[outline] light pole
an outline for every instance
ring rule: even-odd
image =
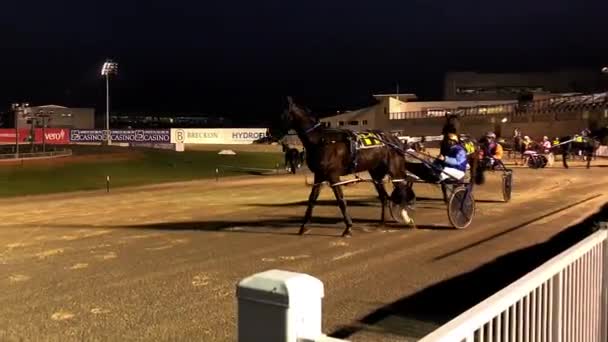
[[[50,117],[52,116],[54,112],[52,110],[47,112],[48,111],[44,111],[40,110],[36,116],[37,118],[41,118],[42,120],[42,138],[43,152],[46,152],[46,131],[47,121],[50,121]],[[48,120],[46,119],[49,118]]]
[[[110,75],[116,75],[118,71],[118,63],[112,61],[112,60],[108,59],[102,66],[101,75],[106,77],[106,125],[107,143],[109,146],[111,142],[110,125],[110,102],[109,87],[109,83]]]
[[[19,157],[19,120],[20,116],[21,116],[25,117],[29,103],[15,103],[11,105],[13,110],[14,115],[15,129],[15,140],[16,144],[15,151],[15,158],[18,159]]]

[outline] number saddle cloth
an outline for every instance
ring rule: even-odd
[[[385,146],[381,133],[367,130],[363,131],[356,131],[345,129],[326,129],[325,132],[326,133],[323,139],[326,144],[338,142],[346,142],[349,147],[350,157],[350,163],[348,167],[348,173],[354,173],[357,167],[358,151],[360,150],[378,148]]]

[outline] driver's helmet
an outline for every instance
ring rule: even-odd
[[[585,130],[582,130],[581,134],[584,136],[588,136],[586,135],[590,134],[590,130],[588,129],[584,129]]]
[[[487,132],[485,136],[488,138],[495,139],[496,139],[496,134],[493,132]]]
[[[548,136],[543,136],[543,141],[548,141]]]
[[[459,138],[458,135],[457,135],[453,133],[449,133],[447,137],[449,141],[459,142]]]

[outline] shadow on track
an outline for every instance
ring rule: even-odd
[[[377,198],[365,198],[363,199],[353,199],[347,201],[349,206],[360,207],[380,207]],[[309,203],[306,201],[299,201],[295,202],[275,203],[268,203],[252,204],[253,207],[306,207]],[[418,204],[415,207],[415,209],[437,209],[437,208],[425,206],[418,205],[426,202],[431,203],[439,203],[443,204],[443,198],[417,197],[416,200]],[[335,207],[337,201],[333,200],[318,200],[314,206],[328,206]],[[501,200],[480,200],[476,199],[475,203],[505,203]],[[445,210],[445,206],[440,209]]]
[[[105,228],[116,229],[159,230],[174,231],[198,231],[221,232],[253,234],[288,235],[298,235],[297,231],[302,222],[302,218],[294,216],[271,219],[264,219],[239,221],[221,220],[165,222],[142,224],[105,226]],[[394,229],[406,231],[413,229],[410,227],[405,227],[396,223],[388,223],[383,227],[379,226],[377,220],[371,219],[353,219],[356,230],[370,232],[387,229]],[[343,222],[341,218],[321,217],[316,217],[312,222],[315,227],[327,230],[331,230],[342,229],[338,226]],[[46,228],[72,228],[76,229],[91,228],[100,228],[96,225],[77,224],[71,225],[62,224],[60,225],[45,225]],[[332,232],[325,234],[307,234],[313,236],[340,237]],[[293,232],[285,231],[293,228]],[[443,227],[433,229],[444,229]]]
[[[583,239],[598,229],[597,223],[601,221],[608,221],[608,203],[602,209],[579,224],[570,227],[556,235],[546,242],[525,248],[505,255],[468,273],[457,276],[426,288],[419,292],[382,307],[361,318],[356,322],[348,326],[344,326],[331,332],[330,336],[338,338],[347,338],[356,333],[363,330],[388,333],[413,338],[421,338],[443,324],[507,286],[550,259]]]

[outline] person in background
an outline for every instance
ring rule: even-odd
[[[524,151],[528,150],[531,146],[532,145],[532,141],[530,137],[528,136],[524,136],[524,138],[522,142],[524,146]]]
[[[547,154],[551,152],[551,142],[550,142],[548,137],[547,136],[543,136],[543,138],[540,144],[543,150],[543,153]]]
[[[484,152],[485,155],[491,158],[491,163],[493,166],[495,160],[501,160],[503,156],[503,149],[501,145],[496,140],[496,134],[493,132],[487,132],[485,136],[487,143],[486,148]]]

